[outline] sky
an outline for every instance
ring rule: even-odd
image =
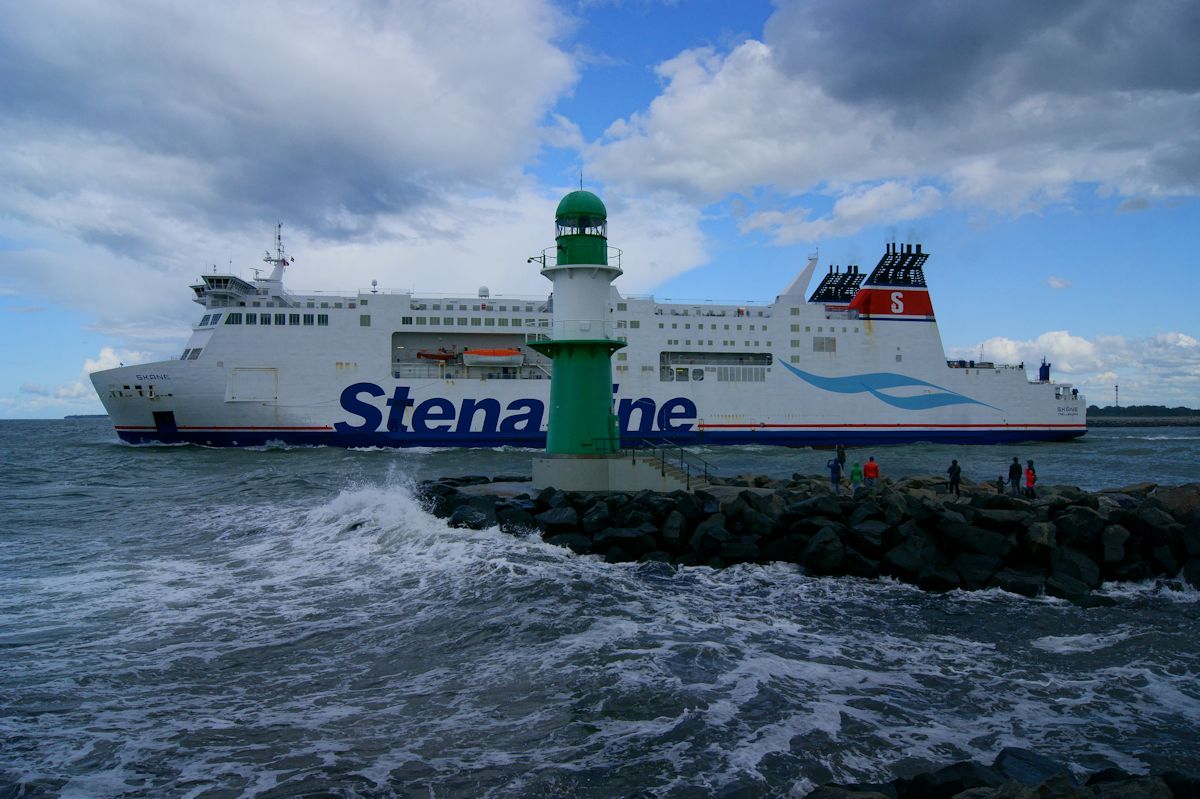
[[[200,4],[150,0],[41,0],[0,6],[0,418],[50,418],[103,411],[86,375],[99,368],[177,357],[201,312],[188,286],[213,267],[249,278],[282,222],[293,290],[387,289],[472,294],[484,284],[495,294],[546,295],[549,284],[526,259],[553,243],[553,212],[561,196],[583,182],[609,209],[609,243],[623,250],[620,291],[660,298],[770,302],[816,251],[822,265],[874,267],[888,241],[923,243],[933,303],[948,356],[1036,364],[1044,357],[1093,404],[1148,404],[1200,406],[1200,321],[1193,284],[1200,258],[1200,3],[1184,0],[1018,0],[1002,3],[967,0],[539,0],[404,2],[381,0],[208,0]]]

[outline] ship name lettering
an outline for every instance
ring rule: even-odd
[[[168,374],[155,373],[151,374],[135,374],[135,379],[140,381],[153,380],[165,380],[170,379]]]
[[[514,399],[502,408],[498,400],[491,398],[464,398],[456,404],[447,398],[435,397],[418,402],[411,396],[409,386],[396,386],[384,403],[386,411],[369,400],[387,396],[386,390],[375,383],[363,382],[349,385],[341,392],[340,405],[348,413],[358,417],[358,421],[344,421],[333,424],[338,433],[370,433],[384,427],[391,433],[443,434],[536,432],[541,429],[545,415],[545,402],[532,398]],[[656,430],[667,432],[684,432],[692,429],[698,413],[695,403],[686,397],[669,398],[659,407],[652,398],[621,399],[617,407],[621,428],[624,432],[646,433]],[[477,419],[480,430],[472,430]]]

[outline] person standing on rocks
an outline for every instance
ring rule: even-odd
[[[844,445],[838,444],[836,447],[836,456],[841,465],[842,470],[845,471],[846,459],[846,451]]]
[[[864,483],[871,495],[873,496],[875,492],[876,481],[879,475],[879,466],[874,457],[870,456],[867,463],[863,466]]]
[[[1025,492],[1028,499],[1036,499],[1036,494],[1034,488],[1036,481],[1036,472],[1034,468],[1034,462],[1028,459],[1025,471],[1025,481],[1026,485]]]
[[[849,473],[851,496],[852,498],[856,497],[857,493],[863,482],[863,469],[859,462],[854,462]]]
[[[836,456],[827,462],[827,467],[830,471],[831,487],[835,496],[840,494],[840,482],[842,474],[842,465],[840,460]]]
[[[956,497],[960,497],[960,491],[961,469],[956,459],[953,459],[947,471],[949,478],[949,491],[952,491]]]
[[[1008,476],[1009,474],[1009,483],[1012,496],[1017,497],[1020,495],[1020,486],[1022,475],[1022,469],[1020,465],[1018,457],[1014,456],[1012,464],[1009,467]]]

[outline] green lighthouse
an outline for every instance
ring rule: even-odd
[[[584,458],[609,455],[619,448],[619,433],[612,409],[612,353],[625,345],[610,334],[613,326],[608,314],[611,282],[622,273],[621,267],[608,264],[607,211],[599,197],[583,189],[569,193],[560,201],[556,213],[556,252],[552,262],[543,258],[542,274],[553,282],[553,321],[550,339],[530,345],[553,361],[548,427],[547,454],[553,458]]]

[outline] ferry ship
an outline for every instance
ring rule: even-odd
[[[205,274],[191,288],[202,311],[178,359],[94,372],[90,377],[122,440],[133,443],[190,443],[213,446],[246,446],[273,443],[367,447],[543,447],[546,440],[551,362],[531,345],[554,336],[553,297],[492,296],[486,286],[469,296],[369,290],[340,294],[293,292],[283,285],[288,258],[278,228],[268,276],[247,280],[233,274]],[[1045,362],[1034,381],[1023,366],[946,359],[923,269],[929,256],[920,245],[888,244],[874,270],[827,268],[810,294],[818,262],[816,255],[770,303],[667,302],[610,289],[607,320],[595,320],[593,335],[625,343],[613,357],[613,406],[623,443],[821,446],[931,442],[980,444],[1076,438],[1086,432],[1086,400],[1069,383],[1053,382]],[[554,249],[528,260],[553,266]],[[621,251],[609,247],[619,269]]]

